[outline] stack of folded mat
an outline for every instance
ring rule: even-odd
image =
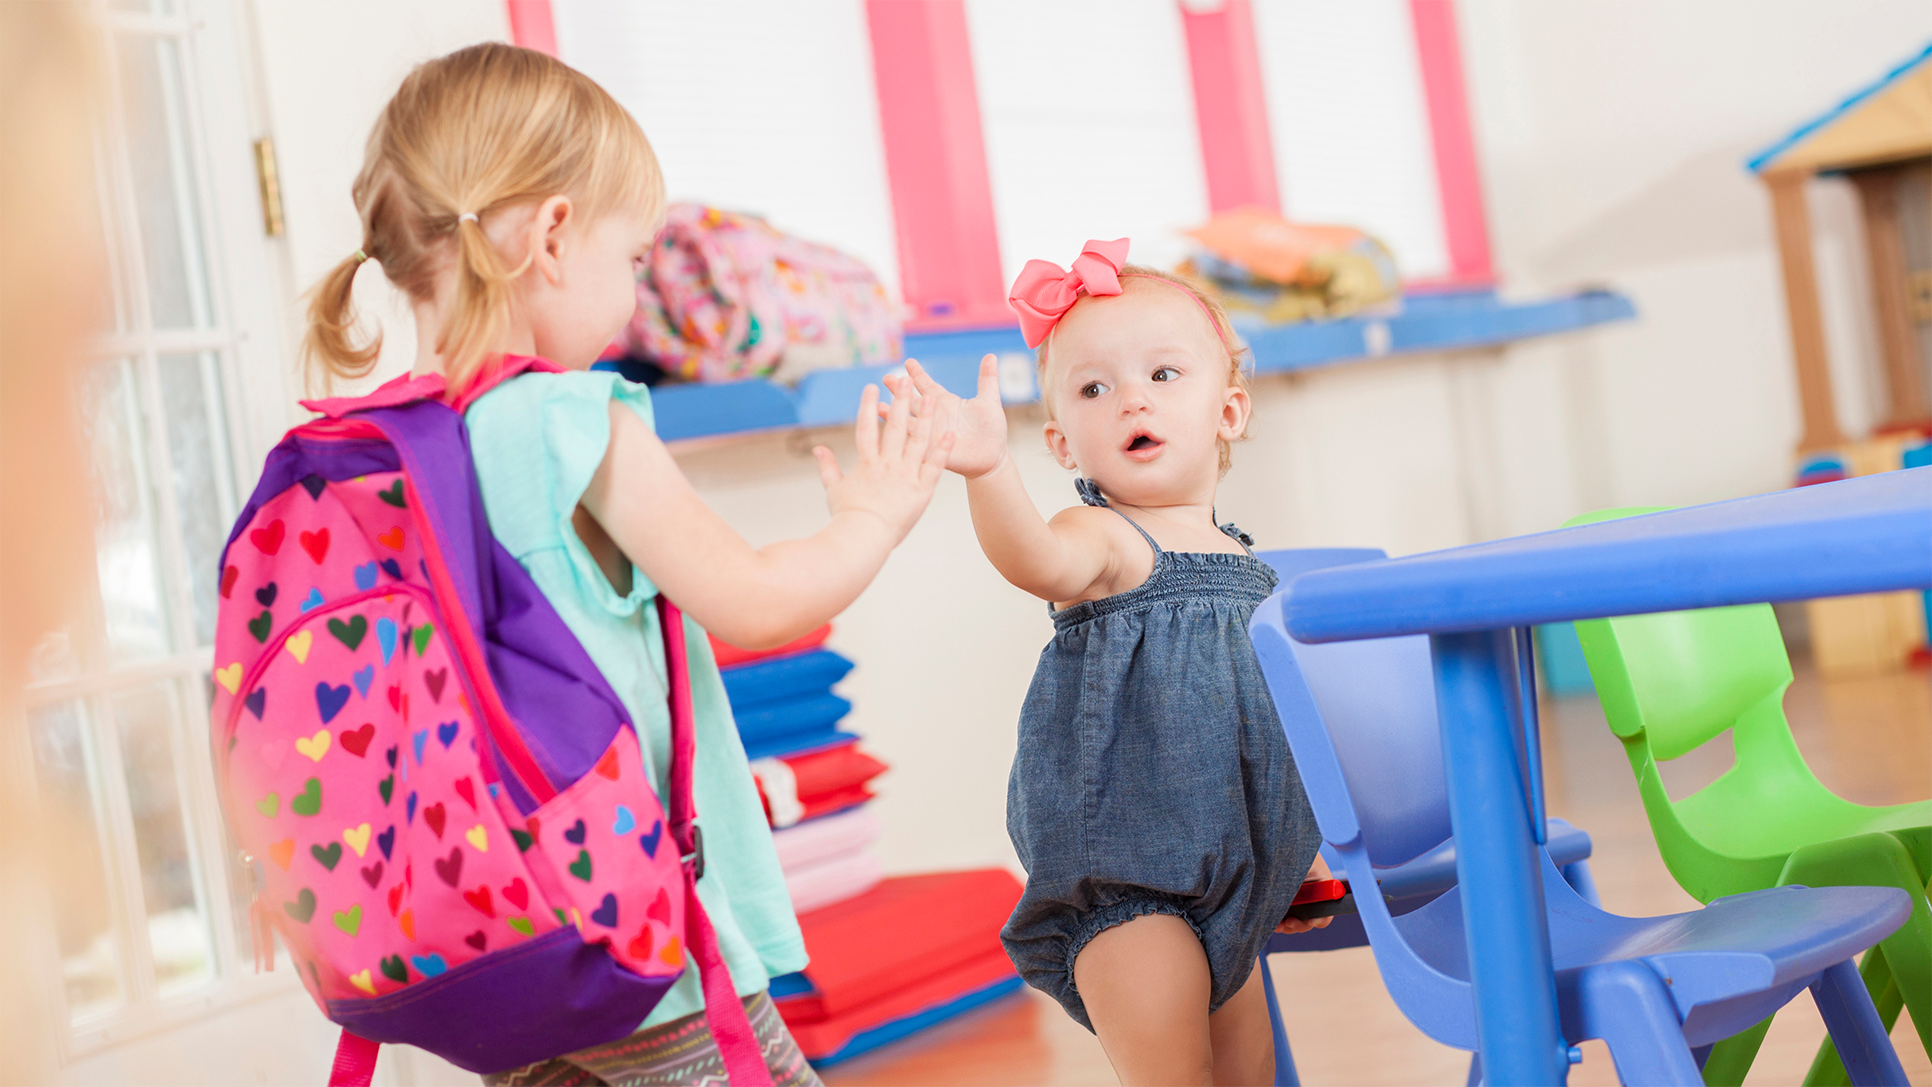
[[[773,979],[772,995],[806,1056],[821,1066],[871,1050],[1021,987],[999,941],[999,931],[1021,894],[1018,880],[1001,868],[885,878],[871,848],[882,828],[867,804],[873,797],[869,783],[888,767],[859,748],[859,737],[837,727],[852,707],[830,689],[853,668],[851,661],[823,647],[830,625],[774,651],[750,652],[712,640],[729,698],[774,834],[774,842],[811,959],[806,971]]]

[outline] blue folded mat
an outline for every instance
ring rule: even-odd
[[[733,714],[740,736],[748,746],[754,743],[796,734],[828,729],[851,712],[851,703],[828,692],[761,704],[741,710],[734,707]]]
[[[854,667],[853,662],[830,650],[818,649],[809,652],[751,662],[722,669],[721,673],[733,711],[800,696],[825,693]]]
[[[784,735],[760,741],[745,741],[746,757],[752,759],[800,754],[858,740],[856,734],[832,728],[826,728],[806,733]]]

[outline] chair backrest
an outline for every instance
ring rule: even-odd
[[[1654,758],[1667,761],[1687,754],[1731,728],[1747,710],[1781,694],[1793,675],[1775,616],[1767,603],[1577,622],[1576,626],[1607,720],[1619,737],[1645,739]],[[1655,512],[1660,508],[1623,508],[1586,514],[1567,522],[1566,526]]]
[[[1285,591],[1260,605],[1251,624],[1252,639],[1324,837],[1340,847],[1359,835],[1372,865],[1385,868],[1408,862],[1446,841],[1451,835],[1429,644],[1425,635],[1312,645],[1293,641],[1285,627]],[[1261,556],[1279,569],[1295,567],[1295,559],[1310,553],[1270,552]],[[1380,551],[1340,552],[1348,563],[1384,557]],[[1297,572],[1318,568],[1305,564]]]

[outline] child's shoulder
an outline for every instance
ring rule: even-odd
[[[655,422],[648,386],[631,382],[612,371],[572,371],[557,372],[531,371],[512,377],[486,392],[470,406],[465,416],[471,428],[508,426],[519,429],[534,427],[548,430],[559,426],[573,428],[592,423],[592,429],[603,429],[592,420],[608,418],[608,401],[615,400],[626,403],[648,423]]]

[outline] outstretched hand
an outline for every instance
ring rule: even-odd
[[[997,469],[1007,456],[1007,423],[998,388],[996,355],[988,354],[981,359],[976,396],[969,401],[945,389],[915,360],[907,359],[905,376],[889,375],[883,380],[895,398],[890,410],[896,411],[902,403],[911,402],[914,415],[919,420],[931,420],[936,433],[949,433],[956,437],[943,466],[971,480]]]
[[[858,511],[879,518],[892,532],[894,545],[906,535],[928,505],[956,438],[929,413],[914,417],[912,398],[901,397],[882,412],[877,387],[866,385],[855,426],[856,464],[849,473],[842,471],[834,454],[823,445],[813,448],[832,515]]]

